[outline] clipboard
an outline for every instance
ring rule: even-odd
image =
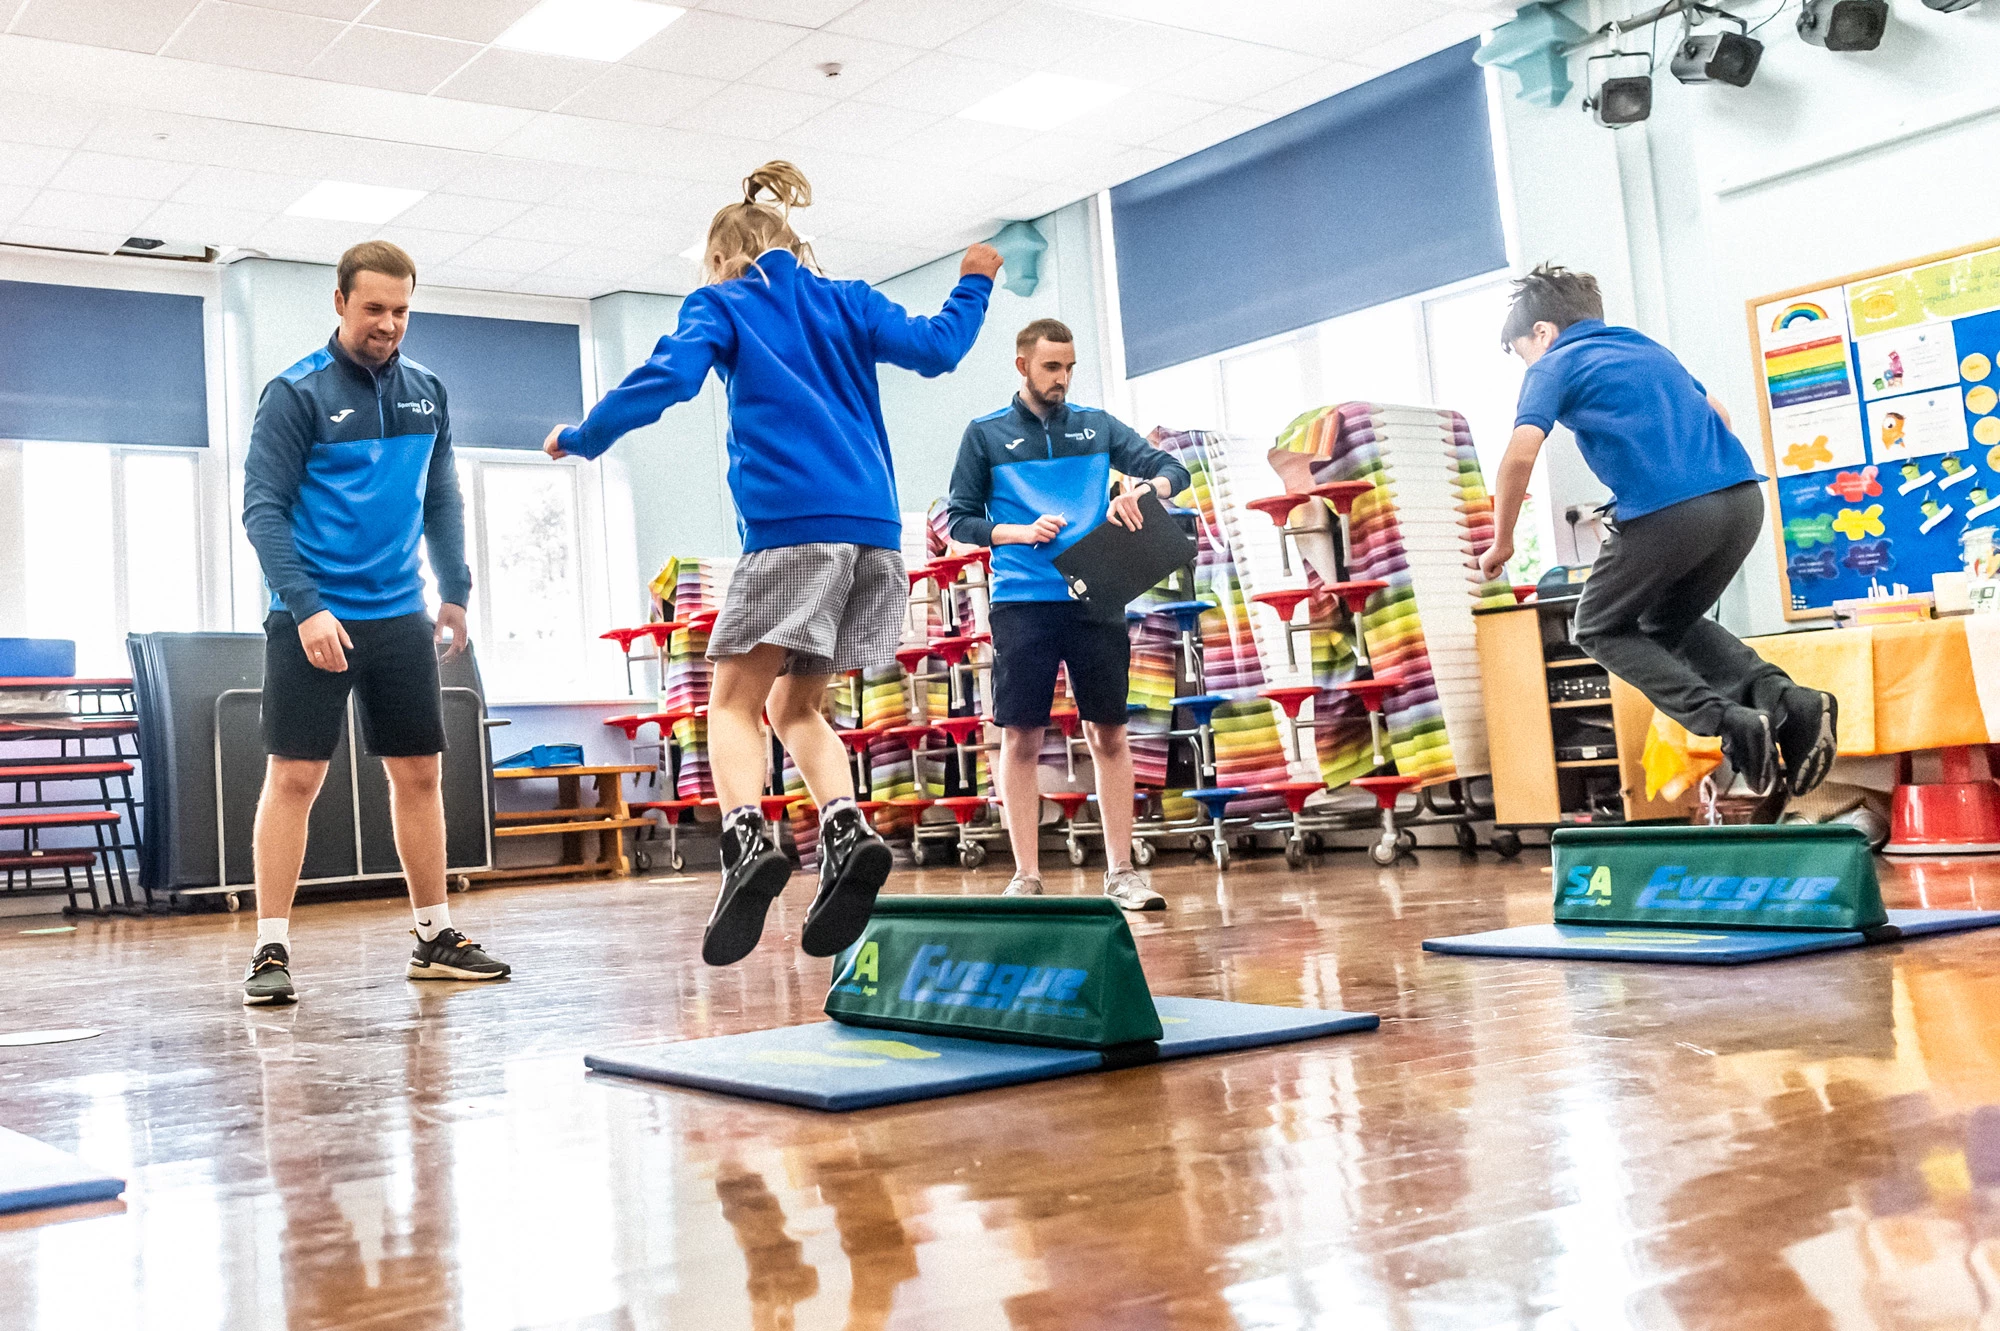
[[[1073,598],[1086,604],[1096,616],[1121,618],[1128,603],[1195,559],[1199,543],[1167,510],[1154,488],[1148,486],[1138,497],[1143,523],[1136,532],[1105,520],[1053,559],[1054,567],[1063,575]]]

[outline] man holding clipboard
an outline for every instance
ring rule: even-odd
[[[1054,558],[1107,521],[1134,531],[1143,527],[1139,496],[1150,487],[1161,499],[1190,486],[1190,476],[1179,463],[1104,410],[1071,406],[1066,397],[1075,363],[1074,336],[1060,321],[1041,318],[1016,336],[1021,389],[1008,407],[968,424],[951,478],[948,513],[953,541],[992,548],[993,717],[1003,732],[998,778],[1017,870],[1006,894],[1038,896],[1039,756],[1051,709],[1058,666],[1066,666],[1091,753],[1110,863],[1104,878],[1104,893],[1129,910],[1164,910],[1165,902],[1130,865],[1134,773],[1125,731],[1130,649],[1123,604],[1097,607],[1075,599]],[[1112,495],[1112,470],[1126,478]]]

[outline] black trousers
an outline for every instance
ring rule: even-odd
[[[1696,735],[1718,736],[1726,704],[1737,704],[1768,712],[1776,710],[1792,680],[1779,668],[1764,659],[1707,616],[1760,538],[1765,512],[1760,486],[1749,481],[1616,524],[1587,579],[1575,619],[1576,642],[1596,661],[1646,695],[1663,712]]]

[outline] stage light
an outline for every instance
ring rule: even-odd
[[[1741,33],[1723,33],[1700,36],[1687,36],[1679,44],[1670,65],[1672,74],[1683,84],[1717,82],[1744,88],[1752,81],[1761,59],[1763,44],[1755,39]]]
[[[1599,125],[1614,128],[1647,120],[1652,110],[1652,86],[1650,73],[1615,76],[1594,80],[1589,74],[1599,61],[1629,59],[1646,60],[1650,71],[1650,58],[1643,53],[1614,51],[1590,57],[1586,64],[1588,82],[1595,82],[1594,90],[1581,102]]]
[[[1926,7],[1936,12],[1956,12],[1970,7],[1978,2],[1978,0],[1922,0]]]
[[[1887,25],[1889,10],[1887,0],[1803,0],[1796,30],[1804,41],[1831,51],[1872,51],[1879,45]]]

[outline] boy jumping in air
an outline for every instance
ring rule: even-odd
[[[1495,579],[1513,554],[1512,536],[1535,461],[1549,430],[1559,422],[1573,431],[1586,463],[1613,495],[1610,536],[1593,565],[1575,616],[1575,640],[1593,659],[1636,688],[1693,734],[1721,737],[1725,757],[1760,795],[1771,793],[1782,775],[1792,795],[1803,795],[1823,782],[1835,756],[1836,699],[1801,687],[1708,616],[1759,538],[1765,514],[1760,476],[1721,406],[1668,350],[1633,329],[1606,324],[1595,278],[1545,264],[1517,282],[1501,341],[1527,364],[1513,433],[1497,473],[1495,543],[1481,558],[1481,572]]]
[[[860,937],[891,866],[891,852],[856,806],[847,754],[822,712],[830,676],[893,661],[908,600],[893,461],[882,415],[876,365],[885,361],[933,378],[957,367],[979,333],[1001,257],[983,243],[966,251],[958,283],[936,317],[914,317],[862,281],[830,281],[811,268],[812,252],[789,225],[789,211],[810,204],[810,186],[791,163],[772,161],[745,179],[743,200],[716,213],[703,251],[707,284],[686,298],[675,330],[576,426],[553,429],[543,447],[552,456],[598,457],[623,435],[697,395],[712,369],[728,386],[728,479],[744,545],[707,650],[716,667],[709,712],[710,759],[724,816],[722,889],[704,933],[702,956],[711,965],[730,965],[755,949],[769,907],[789,878],[790,867],[758,805],[767,762],[760,716],[766,714],[798,767],[821,814],[821,881],[802,928],[801,947],[809,956],[831,957]]]

